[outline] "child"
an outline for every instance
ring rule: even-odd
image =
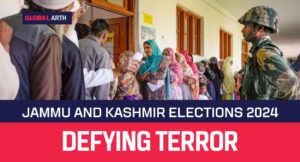
[[[212,100],[211,96],[210,98],[208,91],[207,93],[207,83],[205,81],[201,80],[200,79],[200,83],[199,86],[200,84],[199,91],[199,100]]]

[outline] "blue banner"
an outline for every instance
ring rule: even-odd
[[[88,101],[0,101],[0,122],[300,122],[300,116],[299,101],[214,101]]]

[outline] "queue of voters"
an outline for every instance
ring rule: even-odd
[[[166,45],[169,42],[164,42],[163,48],[156,39],[149,39],[140,43],[143,51],[137,52],[129,48],[119,53],[117,61],[114,55],[105,45],[109,40],[112,27],[110,21],[99,17],[86,24],[78,22],[85,16],[87,5],[85,0],[25,0],[25,6],[19,13],[0,19],[0,100],[7,100],[295,100],[299,99],[300,87],[299,79],[300,63],[299,59],[292,65],[283,57],[284,53],[272,40],[270,36],[279,32],[278,21],[278,14],[273,8],[264,6],[257,6],[250,9],[236,21],[242,26],[241,30],[244,40],[252,45],[249,56],[244,66],[234,70],[233,64],[236,60],[231,56],[221,59],[217,57],[202,57],[200,61],[195,59],[195,54],[187,48],[182,50]],[[22,23],[22,13],[27,11],[38,12],[72,12],[72,24],[42,24],[26,25]],[[126,38],[121,38],[117,41],[122,41]]]

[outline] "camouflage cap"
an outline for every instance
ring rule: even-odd
[[[247,11],[244,16],[243,16],[237,21],[240,23],[246,25],[244,24],[251,23],[255,23],[266,27],[270,29],[272,33],[277,33],[279,32],[278,25],[278,15],[276,11],[272,8],[264,6],[256,6],[258,7],[254,7]]]

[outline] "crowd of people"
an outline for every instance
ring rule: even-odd
[[[28,8],[23,10],[18,14],[7,17],[0,21],[0,27],[1,33],[5,33],[0,40],[0,74],[5,77],[0,77],[0,99],[35,100],[229,100],[252,99],[296,99],[299,81],[295,74],[282,60],[279,56],[265,51],[260,51],[257,46],[253,46],[253,51],[258,52],[258,61],[249,59],[246,67],[238,72],[234,72],[232,66],[233,61],[230,56],[221,61],[214,57],[194,63],[192,55],[186,50],[178,52],[171,48],[161,50],[155,40],[149,40],[143,43],[144,53],[144,60],[134,59],[135,52],[125,51],[120,55],[118,63],[114,64],[112,55],[102,45],[107,41],[109,30],[109,25],[104,19],[97,19],[92,22],[90,27],[84,24],[78,24],[78,20],[84,12],[85,6],[84,1],[72,0],[26,0]],[[23,25],[20,16],[24,11],[69,11],[73,13],[72,25]],[[257,45],[262,40],[267,41],[274,52],[277,48],[271,44],[267,34],[273,32],[272,27],[250,26],[247,15],[238,21],[246,26],[242,31],[246,40]],[[277,66],[272,64],[274,60],[279,65],[281,71],[276,70]],[[256,30],[250,32],[247,30]],[[250,70],[258,70],[253,72]]]

